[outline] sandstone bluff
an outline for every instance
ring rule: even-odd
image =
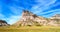
[[[60,26],[60,14],[57,14],[51,17],[52,18],[47,18],[39,16],[37,16],[37,15],[32,13],[32,12],[25,10],[23,10],[22,15],[20,19],[21,20],[16,21],[18,22],[13,25],[20,26],[50,26],[48,25],[53,26]]]

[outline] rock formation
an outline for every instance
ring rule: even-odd
[[[22,16],[20,20],[16,23],[14,24],[16,25],[20,26],[19,25],[24,26],[31,25],[29,26],[38,25],[36,26],[41,25],[46,25],[47,21],[47,20],[42,17],[36,15],[31,12],[24,10],[22,14]]]
[[[7,22],[3,20],[0,20],[0,26],[8,26],[10,24],[7,24]]]
[[[48,18],[48,19],[40,16],[36,16],[38,15],[32,13],[32,12],[25,10],[22,12],[22,15],[19,21],[13,25],[22,26],[45,26],[49,25],[54,26],[60,26],[60,18],[59,20],[60,16],[58,15],[53,16],[55,17]],[[58,16],[58,20],[57,18]]]
[[[57,14],[53,16],[50,18],[50,25],[56,26],[60,26],[60,14]]]

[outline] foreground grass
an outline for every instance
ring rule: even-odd
[[[56,27],[44,26],[40,27],[35,26],[31,27],[0,27],[0,32],[60,32],[60,27]]]

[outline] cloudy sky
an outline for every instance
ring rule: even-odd
[[[18,21],[16,20],[19,20],[21,16],[23,8],[24,9],[28,10],[32,12],[33,12],[33,13],[38,15],[39,16],[48,17],[48,18],[56,14],[60,14],[60,0],[0,0],[0,20],[3,19],[1,20],[6,20],[9,24],[13,24],[14,23]]]

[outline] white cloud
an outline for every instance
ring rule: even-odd
[[[20,14],[22,10],[23,9],[25,9],[23,7],[19,7],[9,6],[9,7],[12,12],[12,13],[16,14]]]
[[[38,3],[38,5],[50,5],[56,2],[56,0],[36,0],[34,1]]]
[[[35,2],[39,4],[32,6],[31,10],[33,11],[34,9],[35,13],[34,11],[35,14],[42,13],[42,11],[46,10],[50,8],[51,8],[50,5],[55,3],[57,1],[55,0],[35,0]]]
[[[56,13],[60,12],[60,9],[54,9],[56,10],[51,10],[47,12],[46,12],[40,14],[46,14],[52,12],[56,14]]]
[[[7,18],[8,17],[4,17],[6,16],[0,13],[0,20],[4,20],[8,22],[7,23],[12,25],[13,24],[17,22],[19,19],[20,21],[20,17],[22,16],[18,15],[11,15],[11,16]]]
[[[10,16],[10,17],[5,20],[7,20],[9,24],[13,24],[17,22],[20,18],[22,16],[18,15],[16,16]]]
[[[4,15],[0,13],[0,20],[3,19],[4,21],[5,16]]]

